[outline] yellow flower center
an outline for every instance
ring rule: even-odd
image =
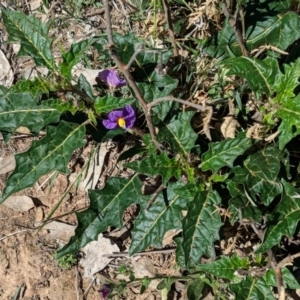
[[[125,120],[123,118],[119,118],[118,120],[118,124],[121,128],[125,128],[126,124]]]

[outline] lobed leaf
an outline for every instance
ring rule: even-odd
[[[9,35],[9,42],[18,42],[21,46],[18,56],[28,56],[32,57],[35,62],[37,66],[44,66],[51,70],[55,70],[54,58],[51,51],[51,47],[52,41],[48,38],[48,34],[50,23],[46,23],[42,24],[40,20],[32,15],[28,16],[18,11],[6,10],[3,9],[2,12],[4,24],[6,28]]]
[[[249,138],[243,137],[240,136],[234,139],[229,138],[219,143],[210,143],[210,148],[207,152],[202,155],[202,162],[200,166],[203,171],[212,170],[215,172],[221,168],[227,166],[232,167],[234,162],[237,157],[245,152],[249,148],[253,145],[255,141]]]
[[[300,24],[297,14],[288,10],[290,5],[289,1],[265,0],[261,0],[254,3],[248,2],[243,8],[246,29],[245,36],[246,46],[249,52],[259,48],[261,46],[270,45],[282,50],[284,50],[300,37],[300,33],[296,31]],[[242,52],[233,29],[227,18],[224,24],[222,30],[210,38],[204,48],[204,50],[208,55],[223,59],[233,56],[241,56]],[[276,52],[268,51],[274,56],[279,56]],[[295,32],[295,35],[291,35],[290,32]]]
[[[142,208],[146,205],[146,200],[150,197],[142,196],[141,191],[141,183],[137,175],[134,175],[131,179],[117,178],[110,178],[102,190],[89,190],[90,206],[88,210],[80,213],[76,213],[78,221],[78,226],[75,232],[75,236],[73,236],[67,245],[58,252],[58,256],[61,257],[69,253],[76,252],[90,242],[90,241],[97,240],[99,234],[107,229],[108,226],[114,226],[120,228],[122,227],[122,220],[125,209],[132,204],[135,203],[140,204]]]
[[[172,91],[176,88],[178,84],[178,80],[172,78],[168,75],[163,75],[165,76],[159,75],[155,70],[148,79],[146,83],[137,83],[138,86],[144,98],[147,102],[151,102],[156,99],[170,95]],[[154,123],[158,123],[164,120],[168,114],[169,114],[173,104],[171,101],[166,100],[166,101],[160,103],[152,108],[152,109],[155,114],[153,118]]]
[[[234,293],[236,298],[234,299],[248,299],[271,300],[275,300],[275,298],[269,286],[263,278],[257,278],[248,276],[247,278],[238,284],[230,284],[229,286],[230,290]]]
[[[182,112],[177,115],[174,115],[169,123],[164,123],[164,126],[160,128],[159,132],[157,136],[157,139],[162,142],[168,141],[173,152],[174,151],[179,152],[187,156],[190,152],[193,147],[194,147],[196,139],[197,139],[197,135],[192,128],[190,124],[192,118],[195,112],[189,111],[185,111],[187,112]]]
[[[187,214],[182,221],[183,237],[182,245],[185,258],[185,265],[188,267],[198,262],[203,255],[210,257],[214,257],[215,255],[214,242],[220,238],[218,233],[220,228],[223,224],[221,220],[217,205],[221,203],[221,199],[216,191],[211,192],[201,192],[197,193],[192,201],[187,204]]]
[[[158,174],[162,176],[163,183],[165,186],[170,178],[174,175],[178,180],[180,177],[182,172],[182,168],[179,163],[176,159],[170,159],[166,153],[167,152],[163,152],[159,155],[153,155],[144,159],[140,161],[136,161],[126,164],[127,167],[132,169],[140,173],[147,175],[153,176]]]
[[[300,285],[294,275],[285,267],[283,268],[281,268],[281,272],[284,285],[285,288],[294,289],[299,289],[300,287]],[[265,275],[264,277],[268,285],[276,287],[277,285],[275,273],[273,269],[270,269]]]
[[[252,199],[256,199],[258,195],[263,203],[268,206],[273,200],[276,196],[282,193],[282,183],[278,180],[278,176],[281,166],[280,162],[283,157],[282,152],[278,148],[271,146],[266,148],[261,150],[256,153],[249,156],[244,163],[244,167],[237,166],[230,171],[235,174],[234,178],[232,180],[235,184],[240,185],[245,185],[245,190],[241,193],[248,194]]]
[[[137,49],[145,48],[145,44],[144,40],[138,37],[134,33],[130,33],[123,35],[116,33],[114,33],[114,43],[118,50],[118,54],[122,61],[126,64],[128,63]],[[167,63],[167,62],[172,55],[172,50],[167,50],[155,49],[157,50],[152,52],[150,51],[143,51],[138,54],[132,66],[144,66],[147,64],[153,64],[159,63],[161,58],[163,64]],[[107,59],[111,59],[111,58],[105,46],[108,42],[106,35],[97,39],[97,41],[93,45],[99,52],[102,56],[104,54]]]
[[[282,180],[284,191],[282,198],[272,215],[276,218],[270,221],[267,228],[265,233],[263,242],[261,246],[256,250],[256,253],[261,253],[265,252],[280,242],[282,236],[287,235],[285,236],[292,237],[296,230],[299,220],[300,208],[300,204],[299,200],[298,195],[295,188],[288,183]]]
[[[70,80],[72,79],[72,75],[71,73],[72,69],[80,60],[90,45],[91,44],[90,40],[85,40],[72,44],[70,50],[62,55],[63,61],[59,66],[61,74]]]
[[[41,105],[37,105],[38,95],[34,96],[30,93],[26,92],[17,92],[13,93],[8,90],[1,89],[0,92],[0,130],[3,134],[7,133],[11,134],[15,132],[17,128],[21,126],[26,127],[32,132],[38,132],[48,124],[58,122],[61,112],[54,108],[47,106],[48,101],[43,101]]]
[[[132,242],[129,250],[130,256],[151,246],[162,247],[162,241],[165,233],[171,229],[181,229],[182,209],[186,208],[186,203],[192,198],[181,196],[175,193],[174,189],[178,188],[178,184],[170,184],[167,189],[160,193],[158,197],[155,199],[155,203],[147,210],[143,210],[137,218],[136,217],[134,228],[131,233],[132,235]]]
[[[241,258],[236,254],[234,254],[231,258],[224,256],[223,256],[218,260],[211,263],[202,264],[196,265],[196,269],[213,275],[219,277],[227,279],[231,281],[235,280],[237,276],[234,273],[240,269],[248,269],[249,267],[249,262],[248,258]]]
[[[236,75],[247,80],[249,84],[251,89],[256,93],[265,93],[270,96],[271,96],[274,91],[274,84],[276,80],[276,77],[279,72],[279,67],[276,59],[271,58],[267,58],[264,60],[260,60],[255,58],[247,57],[239,57],[237,58],[228,59],[222,62],[222,65],[229,69],[227,75]]]
[[[295,88],[299,85],[300,67],[300,59],[298,58],[295,63],[292,63],[288,65],[284,65],[284,74],[280,74],[279,78],[276,83],[275,88],[277,94],[273,102],[279,105],[279,107],[275,115],[281,119],[281,123],[278,129],[281,133],[279,136],[279,148],[283,149],[285,146],[291,139],[300,134],[300,96],[295,96],[294,92]]]
[[[48,126],[46,132],[46,136],[42,139],[37,141],[33,141],[30,149],[25,152],[21,153],[15,155],[16,166],[13,172],[9,177],[7,181],[6,186],[3,191],[0,203],[7,199],[11,195],[23,189],[31,186],[42,176],[54,170],[64,173],[69,173],[67,165],[74,150],[84,145],[83,139],[85,132],[85,127],[63,121],[56,127]]]

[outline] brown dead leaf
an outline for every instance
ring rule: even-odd
[[[212,140],[210,130],[210,122],[212,117],[213,111],[212,107],[208,107],[210,106],[206,107],[205,117],[203,119],[203,131],[206,136],[210,141]]]
[[[228,116],[224,118],[224,122],[222,124],[220,128],[221,132],[225,139],[226,138],[235,138],[236,128],[237,128],[239,124],[237,120],[232,116]]]
[[[1,159],[0,160],[0,174],[5,174],[14,170],[15,166],[15,160],[14,155],[8,155]]]
[[[44,225],[43,229],[45,229],[49,231],[49,236],[53,238],[53,239],[57,239],[66,242],[68,242],[70,239],[75,233],[76,226],[71,225],[56,221],[53,221],[49,223],[45,225]],[[39,223],[35,223],[36,226],[40,224]]]
[[[10,87],[12,85],[14,77],[13,74],[13,72],[9,63],[6,57],[2,51],[0,49],[0,85],[2,85],[6,87]]]
[[[248,129],[246,133],[246,137],[250,138],[257,139],[261,140],[263,138],[264,126],[262,124],[258,123],[254,123],[254,125],[253,125]]]
[[[146,257],[143,257],[138,259],[134,258],[131,259],[132,264],[134,273],[137,278],[143,278],[147,277],[151,278],[156,276],[157,272],[153,264],[152,260]],[[155,289],[157,286],[159,282],[159,280],[152,280],[149,286],[151,288]]]
[[[174,237],[179,234],[182,230],[180,229],[172,229],[168,231],[167,231],[164,236],[163,239],[162,244],[163,242],[163,247],[164,247],[173,243],[173,237]]]
[[[116,243],[109,239],[102,237],[100,234],[97,241],[93,241],[86,245],[82,250],[85,254],[84,258],[81,259],[80,263],[84,269],[84,277],[93,278],[93,275],[98,272],[105,268],[114,258],[107,257],[103,257],[103,255],[111,254],[114,252],[119,252],[119,248]]]
[[[27,211],[31,209],[35,206],[31,198],[27,196],[11,196],[2,204],[5,206],[11,209],[18,211]]]

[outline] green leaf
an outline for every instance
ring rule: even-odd
[[[281,272],[283,280],[284,286],[285,288],[294,289],[299,289],[300,287],[300,285],[297,280],[291,272],[285,267],[283,268],[281,268]],[[276,277],[273,269],[270,269],[265,275],[264,277],[268,285],[276,287],[277,285],[276,281]]]
[[[85,132],[85,127],[63,121],[57,127],[47,126],[46,136],[41,140],[33,141],[30,149],[25,152],[15,155],[16,165],[15,169],[8,179],[0,201],[2,202],[14,193],[31,186],[42,176],[54,170],[68,174],[69,172],[67,165],[74,150],[84,145],[83,139]]]
[[[189,111],[185,111],[187,112],[182,112],[177,115],[174,115],[169,123],[164,123],[164,126],[160,128],[157,138],[159,141],[163,142],[167,141],[169,143],[172,150],[173,151],[179,152],[187,156],[190,152],[193,147],[194,147],[196,139],[197,139],[197,135],[192,128],[190,123],[193,116],[195,112]]]
[[[240,269],[246,269],[246,271],[249,267],[249,262],[248,258],[241,258],[236,254],[234,254],[231,258],[224,256],[223,256],[218,260],[211,263],[201,264],[196,266],[196,269],[213,275],[219,277],[227,279],[231,281],[235,280],[237,276],[234,273]]]
[[[96,98],[94,106],[97,114],[103,113],[107,113],[113,110],[122,108],[127,105],[133,104],[136,100],[137,99],[131,98],[119,98],[108,94],[104,97],[98,97]]]
[[[179,236],[179,237],[174,238],[174,240],[176,244],[176,253],[175,251],[176,257],[176,264],[182,268],[187,269],[188,269],[185,263],[185,255],[184,250],[182,244],[183,238]]]
[[[212,170],[215,172],[221,168],[225,166],[232,167],[235,160],[237,156],[241,155],[249,148],[255,143],[255,140],[248,138],[239,136],[234,139],[230,138],[218,143],[210,143],[210,148],[207,152],[202,155],[202,163],[200,166],[203,171]]]
[[[85,105],[83,102],[79,102],[76,106],[72,100],[67,100],[63,101],[60,99],[50,99],[52,100],[44,101],[42,103],[47,105],[47,107],[56,109],[62,113],[67,111],[71,112],[72,115],[75,115],[76,112],[83,111],[86,109]]]
[[[134,33],[124,34],[126,35],[121,35],[117,33],[114,33],[114,43],[116,46],[118,54],[122,61],[126,64],[129,62],[132,56],[137,49],[144,45],[145,47],[145,41],[141,38],[137,37]],[[156,49],[156,52],[142,52],[137,55],[136,59],[133,64],[133,66],[138,66],[142,65],[143,66],[147,64],[154,63],[154,64],[158,63],[160,59],[159,55],[161,55],[162,63],[166,63],[172,55],[172,50],[168,50]],[[106,36],[104,37],[98,38],[97,42],[93,46],[98,50],[101,55],[104,54],[107,59],[111,59],[111,58],[105,46],[109,43]],[[147,48],[146,48],[148,50],[152,50]]]
[[[249,156],[244,163],[244,167],[237,167],[231,170],[231,174],[232,173],[236,174],[232,180],[235,184],[239,185],[243,185],[247,188],[243,192],[244,194],[248,193],[251,199],[255,199],[258,194],[263,204],[268,205],[272,202],[274,198],[282,192],[282,184],[278,179],[278,175],[281,167],[280,162],[283,157],[282,153],[277,147],[270,146],[261,150],[256,153]]]
[[[3,133],[14,133],[18,127],[22,126],[28,128],[32,132],[38,132],[48,124],[58,122],[61,112],[56,109],[47,106],[47,101],[43,101],[41,105],[37,105],[38,97],[33,97],[31,93],[26,92],[20,93],[12,93],[8,90],[6,90],[6,93],[0,92],[0,131]]]
[[[300,207],[299,196],[296,191],[296,189],[282,179],[282,183],[284,188],[284,192],[281,200],[272,214],[274,216],[276,216],[274,220],[270,220],[269,225],[266,230],[264,237],[263,243],[256,251],[256,253],[261,253],[265,252],[280,242],[282,236],[285,235],[289,237],[293,236],[295,232],[299,221]]]
[[[12,93],[18,93],[27,92],[29,93],[35,98],[41,95],[42,94],[47,93],[50,91],[50,87],[46,79],[40,77],[36,77],[32,80],[26,80],[20,79],[15,85],[11,87],[9,91]]]
[[[270,45],[282,50],[286,50],[286,48],[299,38],[300,34],[297,30],[300,24],[299,19],[296,13],[288,11],[290,5],[289,1],[265,0],[259,0],[253,5],[249,0],[243,9],[244,13],[246,32],[245,34],[246,46],[249,52],[259,48],[261,46]],[[207,54],[222,59],[228,58],[232,52],[236,56],[241,56],[242,52],[233,29],[228,20],[227,19],[221,31],[209,39],[204,49]],[[273,56],[278,56],[278,53],[269,51]],[[295,35],[290,35],[289,32],[295,32]]]
[[[219,229],[223,224],[221,220],[217,205],[221,203],[221,199],[216,191],[211,192],[200,192],[196,194],[194,199],[187,204],[187,214],[182,221],[183,237],[183,248],[185,256],[185,265],[188,267],[194,264],[198,263],[198,262],[204,254],[209,257],[214,257],[215,255],[214,242],[219,239]]]
[[[298,58],[295,63],[292,63],[288,65],[284,65],[284,74],[278,75],[279,80],[278,78],[275,88],[277,94],[273,102],[280,105],[275,114],[277,117],[281,118],[281,123],[278,129],[281,133],[279,137],[279,146],[282,150],[288,142],[294,137],[300,134],[300,96],[295,96],[294,92],[295,88],[299,85],[300,69],[300,59]]]
[[[137,83],[138,86],[144,98],[148,102],[152,102],[156,99],[163,97],[169,96],[173,90],[178,86],[178,80],[174,79],[168,75],[163,75],[165,76],[159,75],[155,70],[148,79],[146,83]],[[170,110],[173,104],[171,101],[166,100],[153,107],[152,111],[156,114],[153,116],[159,119],[157,121],[154,117],[154,123],[158,123],[160,121],[164,121]]]
[[[181,229],[182,209],[185,208],[187,202],[191,200],[191,198],[180,196],[173,191],[173,189],[178,188],[178,184],[170,184],[167,189],[160,193],[151,207],[147,211],[143,209],[137,218],[136,217],[134,228],[131,233],[132,235],[132,242],[129,251],[130,255],[144,250],[151,245],[155,246],[159,248],[162,247],[162,241],[165,233],[171,229]]]
[[[91,42],[90,40],[85,40],[72,44],[70,50],[66,53],[62,55],[63,59],[63,61],[59,66],[62,75],[66,77],[67,79],[71,80],[72,78],[71,70],[80,60],[83,55],[88,48],[90,46]]]
[[[50,23],[46,23],[42,24],[40,20],[32,15],[28,16],[18,11],[6,10],[2,10],[3,19],[6,29],[9,34],[9,42],[16,42],[20,43],[21,47],[18,56],[30,56],[35,62],[37,66],[44,66],[51,70],[55,69],[54,59],[52,55],[51,48],[52,41],[48,38],[48,34]]]
[[[99,234],[107,229],[108,226],[112,226],[121,228],[123,223],[122,220],[125,209],[132,204],[135,203],[139,204],[145,208],[146,200],[150,197],[142,196],[141,191],[141,183],[137,175],[136,175],[129,179],[119,178],[110,178],[102,190],[89,190],[90,206],[88,210],[77,214],[78,226],[75,232],[75,236],[72,237],[69,243],[58,252],[59,257],[69,253],[76,252],[90,242],[90,241],[97,240]]]
[[[87,80],[85,76],[82,74],[80,74],[77,84],[77,88],[85,93],[92,99],[95,100],[96,97],[93,94],[92,89],[90,84]]]
[[[236,298],[235,299],[249,299],[269,300],[275,300],[275,298],[270,288],[266,282],[263,278],[247,277],[247,278],[238,284],[230,284],[229,286],[231,291],[235,294]]]
[[[202,278],[200,277],[197,278],[189,282],[187,288],[187,299],[190,300],[199,300],[202,295],[203,295],[203,291],[206,285]]]
[[[276,80],[276,77],[279,72],[279,67],[276,59],[271,58],[267,58],[263,61],[255,58],[245,57],[240,57],[236,58],[228,59],[222,62],[222,65],[229,70],[227,75],[236,75],[243,78],[247,79],[251,89],[256,93],[260,94],[265,93],[270,96],[274,91],[274,84]]]
[[[153,155],[144,159],[140,161],[136,161],[126,164],[126,167],[130,168],[140,173],[151,176],[156,175],[161,175],[163,179],[163,183],[165,186],[170,178],[174,176],[178,179],[181,177],[182,169],[179,163],[176,159],[170,159],[166,153],[167,152],[163,152],[159,155]]]

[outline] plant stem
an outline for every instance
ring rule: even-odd
[[[162,145],[159,144],[157,140],[154,126],[151,117],[147,112],[148,110],[147,103],[143,97],[131,74],[128,70],[126,65],[122,62],[118,55],[116,50],[116,46],[114,45],[113,38],[111,22],[109,0],[104,0],[103,2],[105,9],[105,14],[107,27],[108,43],[108,51],[111,57],[114,61],[119,69],[124,75],[129,86],[130,86],[139,102],[144,112],[146,120],[152,140],[156,147],[160,150],[162,149]]]
[[[155,100],[147,105],[148,109],[148,113],[151,108],[161,102],[169,101],[173,101],[176,102],[181,103],[194,108],[202,112],[205,112],[206,110],[206,108],[204,106],[192,103],[188,101],[173,97],[174,96],[169,95],[169,96],[162,97]]]

